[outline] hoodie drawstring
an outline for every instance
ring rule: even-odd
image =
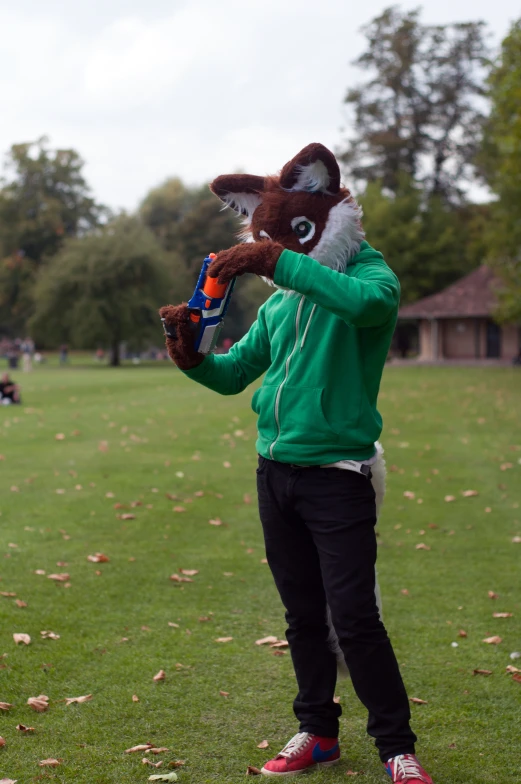
[[[313,307],[309,318],[304,332],[300,347],[300,352],[303,349],[308,332],[309,329],[311,324],[312,319],[316,309],[317,305],[315,304]]]

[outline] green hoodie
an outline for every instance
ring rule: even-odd
[[[364,241],[343,272],[337,272],[302,254],[285,249],[277,262],[273,283],[296,294],[278,290],[260,307],[257,319],[248,332],[226,355],[208,355],[201,364],[185,374],[205,386],[222,394],[238,394],[265,372],[262,386],[253,394],[252,407],[258,418],[257,450],[263,457],[287,463],[318,465],[345,459],[362,460],[372,457],[382,428],[382,420],[376,406],[381,377],[397,319],[400,289],[398,280],[379,253]]]

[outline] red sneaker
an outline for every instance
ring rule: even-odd
[[[386,772],[389,774],[394,784],[434,784],[431,778],[421,766],[416,756],[411,754],[406,754],[391,758],[385,765]]]
[[[336,764],[340,759],[340,753],[338,739],[318,736],[307,732],[300,732],[295,735],[275,758],[267,762],[261,770],[264,775],[271,776],[293,776],[320,767],[326,767]]]

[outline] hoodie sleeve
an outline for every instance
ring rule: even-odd
[[[212,390],[224,395],[231,395],[240,393],[251,383],[266,371],[271,363],[270,346],[263,304],[259,311],[258,317],[248,332],[240,341],[233,345],[228,354],[217,355],[213,354],[207,355],[201,364],[191,370],[183,371],[188,377]]]
[[[381,254],[373,261],[369,260],[361,264],[356,277],[330,269],[310,257],[285,249],[281,255],[275,269],[274,282],[278,285],[305,295],[311,302],[333,313],[355,327],[375,327],[384,324],[397,309],[400,296],[400,287],[397,277],[381,258]]]

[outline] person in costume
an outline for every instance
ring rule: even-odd
[[[376,445],[383,426],[376,404],[381,377],[396,323],[400,293],[399,282],[378,251],[365,241],[360,208],[350,192],[341,185],[339,167],[333,154],[317,142],[304,148],[273,177],[238,174],[218,176],[209,188],[245,219],[244,242],[217,254],[208,272],[222,284],[245,273],[257,274],[278,289],[261,308],[249,332],[225,354],[203,356],[195,351],[187,305],[164,306],[159,313],[175,337],[166,339],[169,356],[189,378],[221,394],[238,394],[264,373],[263,383],[253,395],[252,407],[258,418],[258,499],[268,562],[286,611],[287,633],[298,686],[294,709],[300,729],[279,754],[265,763],[261,772],[268,776],[291,776],[315,767],[334,765],[340,758],[338,737],[341,706],[333,701],[338,668],[328,622],[329,616],[357,695],[368,711],[368,730],[393,783],[434,784],[415,756],[416,737],[410,727],[409,703],[393,649],[379,612],[376,596],[376,497],[371,477],[379,465]]]

